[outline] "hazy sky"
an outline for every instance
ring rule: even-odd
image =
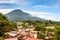
[[[0,12],[3,12],[4,14],[9,12],[15,9],[20,9],[34,16],[41,17],[39,18],[49,19],[47,20],[51,19],[50,20],[60,21],[60,0],[0,0]]]

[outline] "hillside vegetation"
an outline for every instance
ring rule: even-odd
[[[21,21],[24,23],[29,23],[30,26],[30,24],[34,25],[35,29],[33,30],[41,32],[39,33],[38,34],[38,38],[45,38],[46,34],[48,36],[53,36],[53,39],[51,40],[55,39],[53,40],[60,40],[60,22],[48,20],[43,21],[39,20],[38,22],[38,20],[34,21],[30,20],[32,21],[26,20],[28,21]],[[0,36],[3,36],[4,38],[5,34],[4,33],[14,30],[16,28],[17,30],[16,25],[13,21],[9,21],[6,16],[1,13],[0,14]],[[55,28],[53,29],[49,28],[51,29],[46,29],[46,27],[48,27],[51,26]],[[24,25],[22,26],[26,28],[26,25]],[[53,31],[54,33],[55,34],[52,33]],[[47,34],[46,32],[47,30]]]

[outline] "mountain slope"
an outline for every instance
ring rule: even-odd
[[[29,20],[45,20],[37,17],[34,17],[31,15],[27,13],[26,13],[19,9],[16,9],[4,15],[8,18],[8,19],[14,21],[18,21]]]

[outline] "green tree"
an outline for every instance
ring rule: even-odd
[[[6,32],[10,32],[8,31],[14,30],[15,26],[14,28],[14,23],[9,21],[6,16],[1,13],[0,14],[0,36],[4,36],[5,31]]]
[[[60,40],[60,25],[56,25],[55,30],[55,35],[57,40]]]

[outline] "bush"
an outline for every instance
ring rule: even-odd
[[[40,34],[39,35],[38,33],[37,38],[43,39],[44,37],[44,35]]]

